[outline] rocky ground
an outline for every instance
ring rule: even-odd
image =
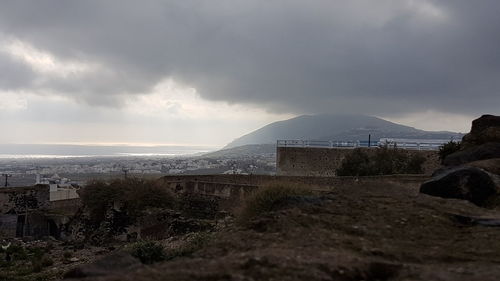
[[[190,255],[147,266],[142,266],[130,271],[125,268],[108,272],[108,275],[84,280],[289,280],[497,280],[500,275],[500,228],[494,226],[500,217],[500,210],[480,208],[466,201],[453,199],[445,199],[419,194],[417,189],[385,182],[369,186],[361,185],[334,188],[314,200],[298,201],[281,210],[269,213],[251,222],[245,227],[231,224],[217,231],[205,245]]]

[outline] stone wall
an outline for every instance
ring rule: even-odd
[[[296,147],[277,147],[277,175],[286,176],[313,176],[332,177],[336,175],[335,172],[347,154],[351,153],[353,149],[345,148],[318,148]],[[424,170],[424,174],[430,174],[440,167],[439,157],[437,151],[404,150],[411,154],[419,154],[427,158],[423,165]],[[368,153],[372,153],[376,150],[373,148],[359,148],[364,150]]]
[[[24,187],[0,188],[0,214],[11,213],[21,213],[25,212],[26,208],[31,209],[42,209],[50,207],[49,194],[49,185],[34,185],[36,186]]]
[[[217,198],[220,210],[225,211],[231,211],[236,207],[240,206],[242,200],[249,194],[261,186],[277,182],[282,183],[299,184],[308,185],[315,189],[324,190],[341,186],[348,186],[356,184],[373,185],[384,183],[393,183],[417,190],[421,183],[429,179],[429,175],[397,175],[358,177],[326,177],[304,176],[279,176],[257,175],[178,175],[176,176],[166,176],[159,179],[160,183],[177,194],[194,194]]]
[[[246,183],[224,182],[224,179],[217,179],[217,177],[212,178],[213,181],[208,180],[204,181],[189,176],[184,177],[186,178],[180,177],[170,178],[169,176],[162,179],[165,186],[177,194],[184,195],[192,194],[198,196],[204,196],[210,198],[210,197],[214,198],[219,206],[219,209],[224,210],[231,209],[239,204],[243,198],[257,188],[259,186]]]

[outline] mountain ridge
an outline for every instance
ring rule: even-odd
[[[271,123],[238,138],[226,145],[223,149],[228,149],[244,145],[257,144],[269,144],[274,143],[279,139],[296,139],[350,141],[355,140],[368,139],[369,133],[373,141],[379,140],[381,138],[398,138],[421,139],[460,139],[463,135],[459,133],[446,131],[427,131],[392,122],[373,116],[349,114],[320,114],[318,115],[302,115],[286,120],[279,121]]]

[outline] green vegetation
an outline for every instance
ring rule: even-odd
[[[461,144],[460,142],[456,142],[451,140],[447,143],[446,143],[439,147],[439,159],[443,162],[445,158],[449,155],[458,151],[461,149]]]
[[[93,181],[88,184],[83,191],[82,198],[83,205],[89,210],[92,222],[97,224],[104,220],[107,209],[114,204],[118,204],[130,220],[134,220],[143,213],[142,212],[148,208],[172,208],[175,204],[175,198],[167,189],[152,180],[133,178],[128,179],[116,179],[110,182],[106,182],[98,180]]]
[[[208,232],[195,232],[189,240],[179,247],[168,251],[166,259],[169,260],[179,257],[189,256],[204,247],[212,237],[212,234]]]
[[[73,254],[71,252],[67,251],[66,250],[63,254],[63,256],[64,260],[68,260],[73,257]]]
[[[162,261],[166,259],[166,255],[163,246],[153,241],[139,241],[132,245],[131,246],[130,251],[131,255],[137,258],[144,264],[152,264],[156,262]]]
[[[246,224],[251,220],[267,212],[278,210],[286,204],[287,199],[299,196],[307,196],[313,194],[311,189],[300,185],[296,185],[289,183],[274,183],[258,189],[244,201],[243,206],[238,215],[238,224]]]
[[[46,255],[47,247],[43,248],[37,247],[28,247],[26,248],[17,244],[13,244],[5,250],[0,249],[0,272],[0,281],[7,280],[12,281],[45,280],[54,280],[54,272],[43,271],[44,269],[54,264],[54,261],[50,257]],[[10,261],[7,261],[8,257],[10,257]]]
[[[418,154],[414,154],[400,149],[384,147],[377,148],[374,152],[361,149],[355,149],[343,159],[340,167],[336,171],[337,176],[362,176],[379,175],[402,174],[419,174],[423,172],[422,165],[425,161],[424,157]]]
[[[140,241],[128,246],[128,250],[132,256],[136,257],[144,264],[151,264],[162,261],[176,259],[174,258],[189,256],[204,247],[212,237],[212,234],[208,232],[198,232],[192,234],[187,240],[178,247],[166,250],[164,248],[161,244],[153,241]]]

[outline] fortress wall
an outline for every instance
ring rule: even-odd
[[[332,177],[336,175],[335,171],[341,164],[346,155],[353,151],[349,148],[318,148],[296,147],[277,147],[277,175],[284,176],[313,176]],[[427,158],[423,165],[425,174],[430,174],[440,167],[439,157],[437,151],[432,151],[404,150],[408,153],[413,154],[419,154]],[[372,153],[376,150],[373,148],[359,148],[364,150],[368,153]]]
[[[393,184],[415,190],[416,193],[421,183],[431,178],[426,175],[398,175],[355,177],[326,177],[304,176],[279,176],[257,175],[177,175],[175,176],[166,176],[159,179],[160,183],[177,194],[193,194],[199,196],[205,196],[218,199],[220,209],[226,211],[231,211],[240,206],[243,199],[257,189],[262,186],[273,182],[310,185],[314,190],[328,190],[335,187],[359,185],[368,186],[376,186],[380,184]]]

